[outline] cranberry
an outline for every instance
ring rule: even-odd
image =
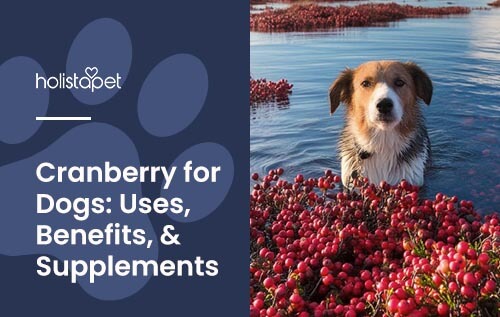
[[[437,312],[439,316],[447,316],[449,315],[449,311],[450,309],[448,304],[446,303],[439,303],[437,306]]]

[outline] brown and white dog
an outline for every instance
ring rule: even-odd
[[[394,184],[404,179],[414,185],[421,186],[424,182],[424,171],[431,159],[430,143],[419,103],[420,99],[428,105],[431,101],[433,87],[430,78],[419,66],[411,62],[404,63],[395,61],[373,61],[362,64],[355,69],[345,69],[329,88],[330,106],[330,113],[333,114],[341,102],[346,105],[345,118],[345,125],[339,141],[339,149],[341,158],[342,182],[347,187],[355,175],[366,177],[373,183],[384,181]]]

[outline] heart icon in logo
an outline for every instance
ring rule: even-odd
[[[85,70],[85,72],[90,79],[91,79],[96,76],[98,72],[98,68],[96,67],[86,67]]]

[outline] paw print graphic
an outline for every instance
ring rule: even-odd
[[[119,194],[143,196],[140,182],[92,183],[42,182],[36,177],[37,166],[43,162],[49,162],[56,166],[102,166],[107,161],[118,167],[141,166],[140,151],[124,131],[106,122],[82,121],[42,150],[27,157],[0,167],[0,182],[3,189],[0,193],[0,254],[15,256],[38,254],[50,255],[53,259],[66,260],[80,259],[85,261],[96,260],[107,261],[108,255],[130,261],[134,259],[158,260],[160,232],[155,232],[149,215],[140,213],[125,214],[120,211]],[[178,54],[168,57],[153,67],[138,90],[136,105],[138,122],[150,137],[168,146],[168,140],[191,125],[203,108],[208,91],[208,73],[202,61],[191,54]],[[61,72],[68,76],[86,76],[90,79],[119,76],[119,86],[112,89],[69,89],[74,98],[86,109],[103,106],[118,93],[128,88],[127,78],[135,74],[130,72],[133,58],[132,41],[126,28],[118,20],[102,18],[91,22],[78,33],[72,43],[67,56],[66,69]],[[47,70],[34,59],[26,56],[16,56],[0,64],[0,141],[7,143],[16,151],[16,145],[30,140],[44,123],[34,118],[46,116],[50,105],[58,101],[53,89],[35,89],[35,74],[48,79],[59,70]],[[175,222],[194,222],[209,216],[224,201],[233,180],[234,166],[232,157],[226,148],[216,143],[206,142],[192,145],[179,154],[175,160],[164,165],[182,167],[185,161],[193,160],[193,166],[223,166],[215,185],[211,183],[186,183],[182,172],[176,173],[168,190],[163,189],[164,180],[154,184],[162,197],[181,197],[191,211],[189,217],[168,213],[164,216]],[[109,223],[116,231],[126,227],[144,229],[153,242],[151,247],[111,243],[95,246],[89,243],[72,245],[37,244],[37,225],[49,225],[53,230],[79,228],[89,231],[94,228],[104,229]],[[83,276],[76,281],[89,295],[102,300],[122,299],[136,293],[145,286],[151,276],[109,276],[105,274],[93,283]],[[58,198],[67,197],[71,201],[79,197],[105,197],[108,209],[98,215],[92,213],[86,221],[77,221],[73,213],[83,207]],[[50,194],[61,209],[74,210],[64,214],[54,212],[43,214],[36,213],[37,194]],[[56,85],[55,79],[50,83]]]

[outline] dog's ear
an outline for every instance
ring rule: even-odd
[[[408,62],[404,64],[404,65],[412,77],[415,84],[416,92],[417,96],[421,98],[428,106],[431,102],[433,91],[433,87],[432,82],[426,72],[421,69],[418,65],[412,62]]]
[[[330,110],[331,116],[335,112],[341,102],[347,104],[350,102],[352,91],[352,87],[353,71],[348,68],[342,71],[338,77],[329,88]]]

